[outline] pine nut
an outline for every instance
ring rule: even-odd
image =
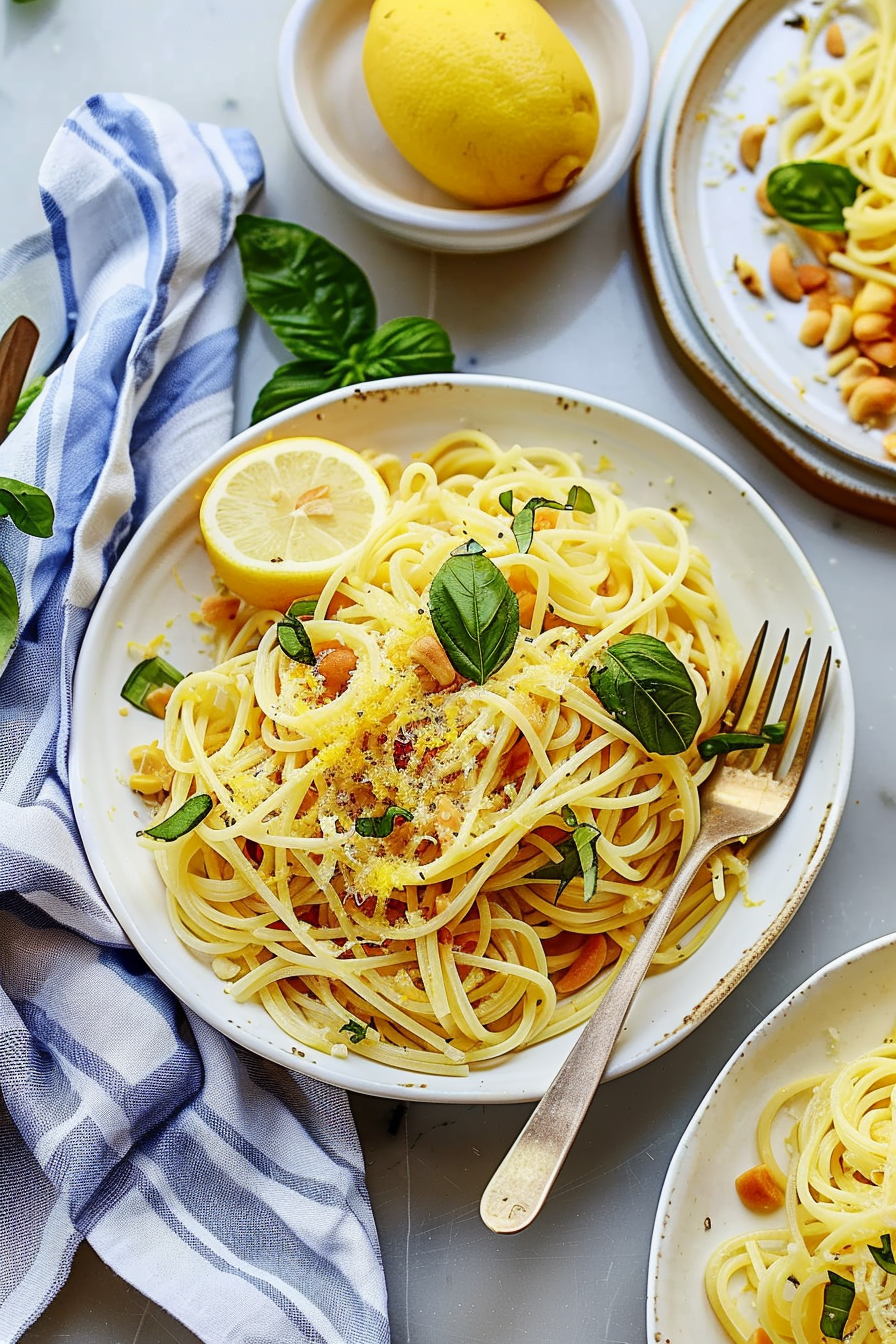
[[[850,365],[858,358],[860,353],[858,347],[851,344],[835,354],[828,360],[826,372],[832,377],[840,373]]]
[[[842,372],[838,380],[838,385],[842,396],[845,401],[849,401],[852,394],[859,385],[870,378],[875,377],[879,372],[878,366],[871,360],[864,357],[860,357],[853,360]]]
[[[863,354],[885,368],[890,369],[896,367],[896,340],[891,339],[882,341],[863,343],[861,347]]]
[[[824,345],[827,350],[832,353],[841,349],[849,343],[852,333],[852,310],[847,304],[834,302],[832,309],[831,323],[824,338]]]
[[[875,312],[892,312],[896,307],[896,288],[876,281],[868,281],[858,293],[853,303],[855,314]]]
[[[891,334],[891,319],[889,314],[882,312],[859,312],[854,320],[853,327],[854,336],[857,340],[864,341],[881,340]]]
[[[872,377],[862,382],[854,391],[849,399],[848,408],[850,417],[859,424],[888,417],[896,411],[896,381],[883,377]]]
[[[750,172],[754,171],[760,159],[763,144],[767,131],[767,124],[756,124],[745,127],[741,135],[739,145],[741,161]]]
[[[819,289],[809,294],[808,301],[808,309],[810,312],[815,311],[823,311],[830,314],[832,309],[832,298],[826,289]]]
[[[825,47],[827,54],[834,58],[844,57],[846,50],[845,42],[840,27],[837,23],[831,23],[827,29],[825,37]]]
[[[754,267],[740,256],[736,254],[734,258],[734,270],[745,289],[759,299],[764,296],[764,290],[759,276]]]
[[[769,277],[774,288],[781,296],[793,302],[799,302],[803,297],[803,291],[796,274],[791,254],[786,244],[780,243],[773,248],[769,263]]]
[[[767,191],[767,179],[763,179],[758,185],[756,189],[755,198],[760,209],[764,214],[770,217],[777,217],[777,212],[771,204],[768,198]]]
[[[799,339],[806,346],[815,347],[821,344],[831,322],[831,314],[820,308],[807,313],[799,332]]]

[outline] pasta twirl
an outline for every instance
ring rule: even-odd
[[[566,1030],[591,1014],[689,847],[699,826],[698,786],[710,768],[693,749],[681,756],[653,756],[607,712],[589,688],[587,673],[609,641],[630,631],[658,636],[684,662],[695,685],[703,729],[717,724],[736,678],[738,647],[706,561],[675,514],[655,507],[629,509],[612,489],[586,481],[596,512],[540,511],[529,552],[519,553],[499,495],[511,488],[518,504],[535,496],[561,500],[584,480],[577,461],[550,448],[503,451],[483,433],[460,433],[445,438],[400,474],[387,522],[372,534],[351,572],[335,571],[305,628],[316,651],[331,643],[351,650],[353,671],[332,698],[317,669],[286,658],[277,643],[277,612],[242,608],[233,634],[210,670],[194,672],[173,688],[165,719],[164,752],[171,776],[160,814],[173,813],[194,791],[210,794],[216,807],[203,822],[175,843],[153,845],[177,936],[212,963],[234,998],[257,998],[276,1022],[300,1043],[426,1072],[456,1073]],[[413,653],[433,631],[427,606],[429,583],[452,550],[471,537],[482,546],[518,595],[521,627],[510,659],[481,685],[460,679],[444,686]],[[686,898],[656,962],[674,966],[706,938],[744,882],[744,861],[722,850]],[[557,858],[570,814],[599,828],[597,892],[588,903],[578,879],[557,895],[557,884],[529,880],[535,869]],[[392,807],[402,810],[389,836],[359,835],[356,822]]]

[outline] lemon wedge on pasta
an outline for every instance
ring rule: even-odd
[[[350,565],[352,557],[386,516],[389,499],[388,489],[375,469],[353,451],[327,439],[304,437],[278,440],[253,448],[231,460],[214,478],[200,506],[200,525],[205,545],[216,572],[231,591],[257,607],[284,610],[297,598],[318,594],[337,567]]]

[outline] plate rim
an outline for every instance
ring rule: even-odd
[[[841,661],[838,673],[843,703],[843,737],[838,743],[840,765],[832,798],[825,800],[825,813],[798,882],[763,935],[712,987],[682,1021],[661,1038],[634,1054],[623,1067],[611,1061],[604,1077],[610,1080],[650,1063],[692,1032],[743,978],[786,927],[809,890],[831,846],[845,808],[855,751],[855,704],[848,658],[838,622],[822,585],[788,527],[752,485],[721,458],[683,432],[646,413],[592,393],[542,381],[492,374],[419,375],[358,384],[329,392],[281,412],[237,434],[175,485],[142,521],[125,550],[158,526],[170,509],[214,471],[251,444],[273,437],[298,416],[303,418],[334,403],[371,396],[382,400],[392,392],[413,393],[424,387],[471,388],[491,387],[506,392],[527,393],[597,409],[625,423],[633,423],[665,438],[724,478],[747,499],[816,590],[829,623],[827,631]],[[74,670],[68,773],[75,817],[89,866],[106,901],[131,942],[164,985],[199,1016],[208,1022],[203,995],[169,970],[139,930],[99,854],[96,858],[80,819],[89,801],[78,764],[88,692],[79,670],[100,635],[102,613],[126,583],[124,566],[114,566],[91,613]],[[545,1086],[517,1086],[505,1094],[476,1092],[475,1081],[489,1079],[489,1071],[473,1071],[469,1076],[473,1083],[468,1096],[438,1095],[439,1075],[414,1075],[419,1081],[373,1083],[345,1078],[336,1061],[308,1046],[304,1055],[285,1058],[285,1049],[264,1038],[252,1035],[235,1023],[229,1031],[217,1021],[210,1024],[234,1041],[279,1064],[353,1092],[405,1100],[412,1096],[435,1103],[518,1103],[539,1100]],[[575,1027],[562,1035],[570,1050],[583,1028]]]

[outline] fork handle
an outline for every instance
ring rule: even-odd
[[[496,1233],[513,1233],[528,1227],[542,1208],[585,1116],[634,997],[686,891],[708,855],[724,841],[704,831],[689,852],[606,995],[582,1031],[580,1037],[483,1193],[479,1211],[485,1224]]]

